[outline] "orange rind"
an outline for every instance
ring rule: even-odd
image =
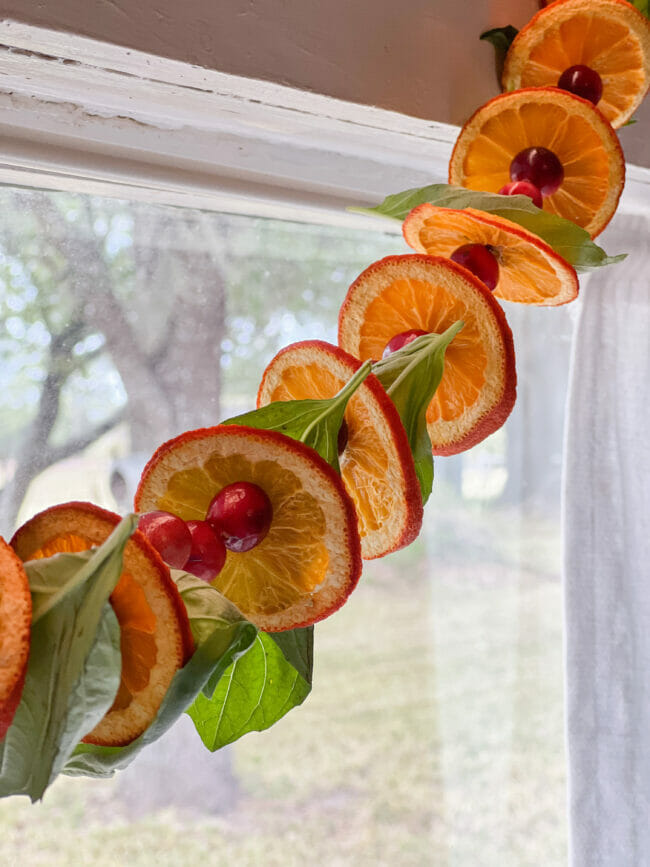
[[[27,667],[30,645],[32,605],[28,579],[20,560],[11,547],[0,536],[0,741],[4,738],[14,716],[21,697]]]

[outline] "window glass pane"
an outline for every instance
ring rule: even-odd
[[[251,735],[213,755],[204,751],[188,719],[127,771],[107,781],[60,778],[35,808],[19,798],[0,801],[0,863],[163,865],[185,863],[434,865],[500,867],[563,863],[566,859],[562,698],[559,494],[563,416],[572,312],[507,306],[517,353],[519,396],[506,427],[463,456],[436,459],[436,480],[420,538],[407,550],[367,564],[359,586],[343,609],[316,629],[314,688],[307,701],[268,732]],[[338,309],[350,282],[370,263],[388,254],[407,252],[400,236],[7,188],[0,190],[0,530],[7,539],[17,524],[54,502],[83,498],[118,511],[128,510],[143,462],[162,441],[183,430],[212,424],[253,407],[262,370],[273,355],[288,342],[315,337],[335,342]]]

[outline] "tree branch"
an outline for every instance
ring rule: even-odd
[[[55,447],[48,447],[43,456],[44,468],[60,461],[72,455],[84,450],[123,421],[125,420],[126,414],[124,407],[102,423],[97,425],[84,435],[70,440],[59,446]]]

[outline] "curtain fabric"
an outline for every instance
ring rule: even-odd
[[[567,419],[563,516],[564,526],[567,717],[571,867],[647,867],[650,863],[650,222],[645,217],[619,215],[601,239],[608,252],[629,251],[628,260],[590,276],[582,291],[574,345]]]

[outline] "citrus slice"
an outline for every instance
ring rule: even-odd
[[[10,546],[0,536],[0,741],[4,737],[12,721],[22,693],[29,654],[32,606],[28,579],[20,560]]]
[[[142,534],[136,531],[125,547],[122,574],[110,598],[121,632],[122,671],[120,685],[113,705],[93,730],[84,738],[85,742],[107,746],[121,746],[129,743],[145,731],[155,717],[175,672],[183,665],[192,652],[193,644],[185,608],[167,568],[157,553]],[[11,544],[22,561],[52,556],[57,553],[83,551],[103,543],[119,522],[119,516],[89,503],[71,502],[49,508],[29,520],[14,534]]]
[[[408,545],[417,537],[421,526],[423,511],[422,498],[406,433],[394,405],[375,376],[370,374],[347,403],[344,418],[347,441],[339,459],[343,482],[354,503],[358,519],[362,556],[366,559],[378,558]],[[359,361],[338,347],[322,341],[310,340],[291,345],[281,350],[265,369],[257,399],[258,407],[276,401],[329,398],[336,395],[361,365]]]
[[[312,449],[277,432],[235,425],[223,425],[184,433],[160,446],[145,468],[134,500],[137,511],[165,510],[187,520],[204,520],[214,497],[228,485],[243,481],[260,487],[272,504],[272,519],[265,538],[248,551],[228,550],[225,565],[211,583],[264,631],[279,631],[309,625],[326,617],[342,605],[358,581],[361,570],[360,544],[354,507],[336,471]]]
[[[459,210],[436,207],[427,203],[414,208],[407,216],[403,225],[403,234],[406,241],[418,253],[449,257],[464,244],[478,244],[488,246],[498,262],[498,280],[493,295],[508,301],[547,306],[557,306],[574,300],[578,294],[579,285],[576,270],[535,234],[506,219],[471,208]]]
[[[596,87],[594,100],[605,117],[616,129],[624,124],[642,102],[650,83],[650,22],[626,0],[558,0],[551,5],[539,11],[514,39],[506,57],[502,77],[503,88],[507,90],[539,86],[556,86],[565,72],[579,66],[585,82],[576,81],[577,89],[572,91],[579,94],[582,88],[585,94]],[[590,71],[597,74],[596,85],[590,85]]]
[[[450,455],[466,450],[499,428],[510,413],[516,397],[516,377],[513,339],[503,311],[486,286],[465,268],[447,259],[415,254],[388,257],[373,264],[362,273],[350,287],[339,314],[339,343],[345,350],[362,359],[380,359],[387,344],[394,336],[412,330],[441,333],[460,319],[466,324],[447,349],[442,380],[427,410],[426,418],[433,454]]]
[[[564,176],[558,189],[543,199],[544,210],[571,220],[588,231],[593,238],[604,229],[614,213],[623,188],[625,173],[624,157],[615,132],[599,110],[586,100],[558,88],[545,87],[526,89],[499,95],[478,109],[461,130],[453,150],[449,170],[449,182],[471,189],[497,193],[511,181],[511,166],[515,158],[532,148],[552,153],[559,162]]]

